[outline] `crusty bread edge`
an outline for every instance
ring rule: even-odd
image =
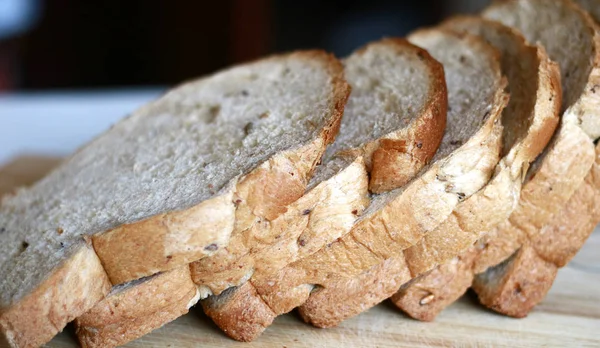
[[[75,246],[77,250],[69,259],[64,261],[40,286],[21,300],[7,308],[0,309],[0,335],[11,347],[35,347],[43,344],[50,340],[69,322],[84,313],[98,302],[110,291],[111,285],[107,276],[90,244],[82,242]]]
[[[199,297],[199,293],[189,274],[189,267],[184,266],[179,268],[156,276],[149,280],[135,286],[135,295],[124,294],[131,303],[122,302],[122,293],[115,293],[99,303],[90,310],[75,320],[76,333],[82,347],[105,347],[122,345],[149,332],[165,323],[170,321],[188,312],[188,309],[196,303]],[[124,292],[132,289],[123,289]]]
[[[545,298],[553,283],[559,269],[564,266],[572,259],[594,230],[600,219],[600,208],[598,208],[600,188],[600,143],[596,148],[596,159],[594,165],[578,189],[565,204],[541,230],[538,235],[526,243],[506,261],[506,265],[496,266],[481,274],[476,275],[472,285],[482,304],[500,313],[510,316],[520,318],[527,316],[532,309]],[[546,245],[550,239],[553,245]],[[487,276],[490,271],[491,277]]]

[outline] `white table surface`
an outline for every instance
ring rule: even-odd
[[[118,120],[150,100],[154,99],[162,93],[163,88],[142,89],[81,91],[61,91],[32,93],[0,94],[0,165],[18,155],[28,154],[32,153],[53,156],[64,156],[70,154],[81,145],[108,128]]]

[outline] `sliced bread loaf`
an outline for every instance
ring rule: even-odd
[[[251,207],[259,216],[272,214],[302,194],[314,167],[337,132],[349,89],[343,77],[343,68],[335,58],[321,51],[308,51],[273,57],[234,68],[180,86],[156,101],[144,106],[84,147],[37,184],[3,200],[0,210],[0,270],[0,336],[12,346],[37,346],[47,341],[71,320],[87,311],[107,294],[111,286],[166,270],[174,269],[215,252],[226,245],[236,220],[236,208]],[[270,192],[263,182],[273,182],[279,189]],[[249,187],[256,188],[248,198]]]
[[[474,256],[468,250],[475,241],[507,219],[519,200],[522,180],[527,169],[548,143],[556,127],[561,104],[561,91],[558,65],[550,61],[543,48],[528,45],[522,35],[499,23],[476,17],[456,17],[441,23],[443,27],[480,36],[499,50],[502,55],[502,69],[509,81],[508,88],[511,94],[511,99],[502,116],[504,126],[504,156],[498,166],[494,177],[485,188],[457,207],[452,216],[434,233],[429,234],[423,241],[404,253],[414,280],[403,285],[391,300],[408,315],[421,320],[432,320],[438,312],[436,308],[449,299],[452,287],[467,289],[470,285],[469,279],[463,275]],[[435,270],[431,271],[435,266],[448,262]]]
[[[441,65],[422,50],[403,40],[395,40],[397,47],[396,58],[390,61],[381,74],[377,71],[360,69],[370,59],[364,54],[372,54],[379,55],[383,47],[376,47],[382,43],[369,44],[366,49],[360,49],[345,61],[347,71],[356,71],[347,76],[356,76],[357,80],[349,79],[353,89],[353,94],[357,90],[353,83],[363,83],[369,79],[357,77],[363,74],[378,76],[382,85],[403,86],[399,91],[402,97],[390,101],[413,104],[408,113],[417,116],[429,109],[427,104],[420,106],[411,103],[414,93],[420,93],[424,90],[435,91],[445,87]],[[255,273],[249,282],[234,290],[228,291],[220,296],[211,297],[202,302],[205,311],[227,334],[236,339],[246,341],[251,340],[258,336],[273,319],[277,315],[290,309],[281,311],[273,310],[261,298],[254,287],[255,283],[266,280],[282,271],[271,268],[270,272]],[[348,237],[348,229],[342,234],[334,235],[329,231],[314,231],[328,237],[323,241],[320,246],[331,245],[338,238],[337,244],[341,244],[340,240]],[[371,93],[370,102],[378,109],[377,96],[367,89],[362,91],[363,97],[362,110],[368,110],[367,96]],[[375,204],[382,206],[387,206],[384,201],[386,196],[391,202],[394,198],[379,194],[375,199],[379,203],[372,203],[369,209],[383,213]],[[398,74],[412,76],[404,81],[393,79],[389,71],[394,71]],[[362,133],[361,137],[367,136],[373,132],[368,128],[360,127],[352,131]],[[359,118],[372,117],[369,113],[363,111],[348,116]],[[320,250],[316,253],[299,259],[319,258],[318,254],[322,254],[324,250]],[[359,126],[362,122],[354,122],[354,127]],[[356,228],[356,223],[349,227]],[[379,112],[385,113],[385,108]],[[434,74],[435,79],[429,78]],[[315,262],[316,267],[320,262]],[[342,153],[348,152],[342,149]],[[324,264],[325,269],[329,266]],[[398,194],[403,190],[399,189]]]
[[[374,196],[370,205],[355,223],[350,232],[329,244],[314,254],[292,263],[275,274],[264,277],[253,277],[247,284],[236,291],[236,295],[255,306],[243,314],[244,322],[227,322],[228,335],[232,327],[236,332],[237,339],[247,340],[252,339],[262,332],[275,316],[289,311],[305,302],[308,298],[327,293],[324,300],[334,302],[345,293],[327,291],[344,279],[355,277],[371,267],[391,258],[418,241],[446,218],[456,204],[478,190],[488,181],[499,158],[502,128],[498,118],[508,99],[504,91],[505,81],[501,76],[496,52],[490,47],[472,37],[457,35],[447,32],[429,32],[423,34],[425,39],[449,51],[445,68],[449,94],[449,106],[447,131],[432,164],[406,186],[387,193]],[[243,310],[241,303],[232,304],[209,298],[212,302],[206,312],[218,309],[223,321],[229,320],[223,313],[228,312],[230,317],[243,317],[235,314]]]
[[[226,249],[204,261],[192,263],[191,268],[194,281],[198,283],[203,298],[210,294],[219,294],[232,286],[241,285],[250,277],[273,273],[295,260],[309,255],[347,232],[368,203],[367,190],[369,181],[366,171],[378,161],[385,161],[380,167],[389,166],[387,171],[380,170],[379,175],[386,173],[388,177],[379,177],[378,185],[397,185],[396,167],[414,166],[418,169],[432,156],[441,140],[445,123],[447,96],[442,67],[423,51],[397,39],[384,39],[367,46],[345,61],[346,74],[354,89],[341,124],[346,136],[337,139],[312,179],[306,192],[301,198],[286,207],[286,211],[273,220],[258,221],[249,225],[236,224],[232,237]],[[150,310],[144,317],[136,319],[138,326],[126,335],[116,337],[108,325],[83,326],[91,323],[99,324],[100,321],[78,320],[80,340],[88,342],[110,342],[122,344],[171,320],[174,316],[164,316],[161,304],[146,300],[143,306]],[[131,287],[120,292],[119,313],[127,313],[127,306],[133,306],[134,300],[126,299],[127,293],[138,297],[141,290]],[[105,318],[109,322],[123,320],[123,326],[127,326],[127,315],[118,314],[111,319]],[[221,300],[235,297],[233,288]],[[187,302],[181,299],[177,308],[187,308]],[[95,308],[84,316],[89,318],[97,315]],[[416,94],[413,98],[405,92],[412,87]],[[357,134],[355,127],[372,131]],[[405,85],[403,81],[410,81],[414,86]],[[107,305],[101,303],[97,307],[101,309]],[[152,307],[157,312],[150,315]],[[131,314],[138,310],[131,307]]]
[[[428,69],[429,59],[420,51],[406,52],[403,40],[385,39],[365,47],[345,60],[346,75],[352,86],[353,90],[342,121],[340,138],[329,148],[324,159],[325,163],[340,153],[354,152],[354,156],[362,156],[370,174],[370,188],[377,192],[402,185],[429,161],[438,147],[445,127],[446,95],[442,68]],[[281,240],[290,239],[280,234],[293,227],[288,224],[301,224],[294,228],[301,230],[307,221],[319,221],[317,216],[307,214],[298,221],[297,214],[291,212],[279,220],[277,224],[265,225],[265,222],[255,221],[251,224],[237,224],[229,245],[209,258],[193,263],[191,268],[194,281],[205,289],[207,294],[218,294],[229,287],[239,285],[249,278],[260,264],[260,257],[254,256],[258,251]],[[305,198],[305,202],[297,202],[299,207],[306,206],[299,211],[313,210],[311,201],[327,204],[326,197],[316,198],[318,194],[311,193],[315,198]],[[272,252],[267,257],[280,257]],[[402,64],[409,66],[413,69],[403,69]]]
[[[545,46],[551,59],[559,63],[562,75],[563,99],[561,124],[549,146],[531,167],[524,182],[519,203],[509,218],[477,242],[475,246],[463,255],[419,280],[411,289],[403,289],[392,299],[413,317],[424,320],[432,320],[438,313],[464,293],[472,282],[475,275],[503,262],[516,252],[523,244],[528,244],[564,205],[582,183],[594,160],[594,148],[590,139],[595,133],[593,115],[598,109],[594,107],[595,82],[598,78],[596,45],[597,39],[588,17],[569,1],[558,1],[550,2],[530,0],[498,2],[484,13],[487,17],[516,26],[530,42],[538,42]],[[501,294],[495,285],[511,275],[491,270],[487,278],[491,289],[487,292],[481,282],[477,288],[482,295],[482,302],[493,304],[497,310],[513,307],[509,304],[499,305],[500,301],[489,297],[490,294]],[[546,281],[535,283],[541,287],[548,286]],[[531,289],[530,293],[537,293],[537,299],[542,291]],[[578,125],[586,125],[587,135]],[[504,268],[517,273],[517,267]],[[588,78],[580,78],[586,71]],[[423,298],[427,298],[426,304],[421,303]],[[571,40],[574,34],[579,40]],[[524,294],[519,296],[520,301],[524,299]],[[522,275],[530,270],[523,269]]]
[[[412,288],[410,280],[422,275],[438,265],[458,255],[469,248],[478,238],[508,217],[518,200],[522,178],[528,166],[543,149],[550,139],[557,124],[560,105],[560,83],[558,67],[549,61],[543,50],[527,45],[524,38],[501,24],[474,17],[458,17],[441,25],[442,27],[479,36],[501,52],[501,69],[508,79],[507,88],[511,95],[510,103],[503,111],[502,116],[504,145],[502,158],[496,167],[494,175],[486,186],[457,205],[451,215],[441,224],[415,245],[405,250],[398,256],[374,267],[353,280],[341,282],[334,288],[327,289],[328,294],[312,296],[300,309],[301,315],[316,326],[324,327],[337,325],[342,319],[359,313],[394,295],[403,284],[407,283],[404,288]],[[446,54],[435,47],[423,46],[436,54]],[[337,302],[326,299],[336,293]],[[430,294],[422,294],[421,298],[431,299]],[[418,34],[413,39],[411,35],[411,40],[420,40]]]
[[[573,120],[589,137],[585,152],[594,151],[590,140],[596,140],[600,135],[600,53],[600,32],[590,16],[574,3],[565,0],[549,3],[539,0],[521,0],[495,3],[484,12],[485,16],[515,27],[522,32],[528,40],[539,42],[545,46],[551,58],[560,63],[563,80],[563,88],[565,100],[563,121]],[[552,222],[552,217],[563,209],[572,195],[563,195],[559,201],[549,201],[555,205],[551,208],[547,207],[549,195],[540,191],[538,201],[528,200],[528,209],[522,209],[523,215],[514,219],[497,232],[496,237],[491,236],[484,241],[488,243],[476,260],[475,266],[478,273],[505,260],[522,245],[532,245],[532,250],[523,249],[511,263],[500,272],[496,269],[491,269],[479,277],[475,289],[484,304],[494,304],[493,309],[508,315],[524,316],[544,297],[554,277],[551,273],[547,273],[547,279],[533,284],[524,292],[515,297],[506,297],[502,291],[497,291],[498,285],[504,279],[509,279],[516,284],[521,283],[529,265],[536,265],[540,267],[541,263],[534,260],[533,253],[539,254],[537,260],[544,260],[546,246],[536,246],[532,244],[546,240],[539,234],[546,231],[544,227]],[[582,185],[583,180],[575,180],[579,175],[562,177],[559,181],[568,182],[571,194]],[[578,250],[583,240],[577,236],[566,236],[563,247]],[[560,193],[562,187],[552,185],[552,178],[548,178],[544,186]],[[593,156],[585,162],[590,168],[595,160]],[[518,243],[511,243],[504,240],[516,240],[512,236],[519,236]],[[564,163],[566,156],[574,157],[572,152],[559,159]],[[526,220],[538,222],[530,225],[523,224]],[[548,28],[561,28],[556,34]],[[499,248],[494,242],[501,240]],[[509,302],[518,300],[518,304]],[[531,299],[524,299],[531,294]],[[585,170],[583,177],[589,172]],[[536,175],[532,182],[539,177]]]

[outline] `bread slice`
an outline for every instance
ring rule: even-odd
[[[410,316],[425,321],[433,320],[438,313],[437,306],[454,299],[455,288],[466,289],[471,285],[472,276],[465,276],[475,256],[472,251],[467,251],[476,240],[508,218],[518,201],[521,188],[521,180],[529,165],[544,149],[556,127],[561,104],[561,92],[558,66],[549,60],[544,48],[528,45],[522,35],[499,23],[476,17],[458,16],[445,21],[439,26],[480,36],[502,52],[502,69],[508,78],[511,99],[503,114],[505,155],[498,165],[496,174],[486,187],[459,206],[451,217],[434,233],[429,234],[423,242],[406,251],[405,255],[414,280],[401,286],[392,298],[393,303]],[[516,170],[520,175],[507,176]],[[425,243],[429,237],[430,243]]]
[[[258,216],[271,215],[302,194],[314,167],[338,131],[342,112],[349,93],[349,87],[343,77],[343,67],[335,58],[321,51],[307,51],[273,57],[227,70],[180,86],[156,101],[144,106],[84,147],[37,184],[3,200],[0,210],[0,270],[0,334],[11,346],[36,346],[48,341],[69,321],[87,311],[107,294],[111,286],[159,272],[174,269],[215,252],[226,245],[235,222],[236,210],[251,207]]]
[[[170,321],[188,312],[189,308],[197,302],[200,294],[190,275],[189,266],[185,265],[176,269],[138,280],[126,285],[115,286],[106,298],[100,302],[89,311],[75,320],[76,332],[82,347],[113,347],[121,345],[138,337],[152,330],[156,324]],[[152,306],[138,305],[151,302]]]
[[[479,36],[501,52],[501,69],[508,79],[508,89],[512,96],[502,115],[502,122],[504,126],[502,158],[496,167],[494,175],[486,186],[456,206],[449,217],[420,241],[396,257],[376,266],[352,280],[340,282],[335,288],[327,289],[326,293],[315,295],[299,310],[304,319],[317,326],[324,327],[337,325],[342,319],[359,313],[377,304],[393,295],[401,288],[410,290],[413,286],[410,280],[421,276],[440,264],[450,260],[469,248],[478,238],[508,217],[518,200],[522,178],[529,165],[543,149],[550,139],[558,122],[561,94],[558,67],[550,61],[543,50],[527,45],[523,37],[501,24],[476,17],[457,17],[444,23],[439,27]],[[430,294],[422,294],[418,302],[431,300]],[[335,294],[336,301],[325,299]]]
[[[245,285],[237,289],[235,296],[253,305],[251,309],[238,303],[225,302],[217,298],[209,298],[210,304],[204,308],[210,316],[222,322],[218,324],[237,340],[251,340],[263,331],[272,321],[275,316],[289,311],[305,302],[309,297],[318,296],[340,280],[354,277],[373,266],[391,258],[418,241],[447,217],[458,202],[470,196],[488,181],[499,158],[502,127],[498,116],[507,103],[508,96],[503,92],[505,81],[500,74],[497,52],[490,47],[472,37],[439,31],[422,33],[424,43],[431,41],[429,46],[438,46],[449,51],[444,62],[449,95],[448,129],[433,161],[421,174],[407,185],[388,193],[375,196],[366,211],[359,217],[349,233],[327,245],[316,253],[295,262],[273,275],[265,277],[254,277]]]
[[[487,17],[517,26],[529,41],[544,44],[551,58],[558,62],[561,67],[564,102],[562,107],[564,111],[559,128],[550,144],[543,154],[530,169],[523,186],[519,203],[509,218],[483,238],[470,250],[449,264],[438,269],[416,283],[409,289],[402,289],[392,300],[413,317],[424,320],[432,320],[441,310],[460,297],[468,288],[475,275],[506,260],[543,228],[573,194],[588,172],[594,160],[594,147],[589,137],[597,133],[593,127],[595,108],[594,85],[598,79],[596,46],[597,36],[590,27],[590,19],[571,3],[566,1],[549,2],[526,0],[500,2],[484,13]],[[576,33],[580,40],[577,54],[579,61],[574,60],[575,55],[568,53],[575,48],[564,49],[578,43],[569,42],[569,37],[558,35],[547,28],[561,28],[560,33]],[[581,75],[582,71],[589,71],[586,79],[573,79],[575,75]],[[487,279],[500,277],[501,272],[493,272]],[[495,291],[486,291],[479,285],[478,290],[489,295]],[[426,305],[419,304],[424,297],[429,297]],[[488,297],[486,303],[498,303]],[[581,56],[581,52],[588,52],[589,56]]]
[[[443,135],[447,100],[442,67],[434,64],[418,50],[407,50],[405,41],[392,39],[385,39],[366,46],[345,60],[346,75],[353,88],[342,122],[340,136],[328,150],[323,161],[327,162],[340,153],[355,152],[351,157],[362,156],[370,175],[370,190],[377,192],[402,185],[429,161],[438,147]],[[297,235],[309,219],[315,222],[319,217],[312,214],[298,220],[295,208],[291,208],[289,213],[281,217],[278,222],[266,227],[264,223],[236,224],[232,239],[228,246],[209,258],[193,263],[191,267],[193,279],[208,294],[219,294],[227,288],[240,285],[262,266],[260,261],[266,258],[271,262],[273,257],[281,258],[281,252],[263,250],[268,246],[298,236],[282,237],[282,231],[293,229]],[[312,192],[313,198],[306,197],[304,202],[297,202],[295,206],[304,207],[298,211],[313,210],[314,202],[320,201],[328,205],[326,196],[317,198],[321,193]],[[411,66],[413,70],[404,68],[402,64]],[[302,224],[294,227],[289,224]],[[416,89],[412,94],[409,89]],[[293,260],[288,257],[288,263]]]
[[[368,202],[367,190],[369,182],[366,170],[379,161],[385,160],[379,167],[391,166],[386,173],[389,180],[378,179],[378,185],[399,182],[394,174],[398,167],[421,166],[433,155],[441,140],[445,123],[447,96],[442,67],[425,52],[399,39],[385,39],[369,45],[345,62],[347,75],[354,88],[341,126],[346,135],[336,140],[312,179],[304,196],[286,207],[286,211],[275,219],[244,226],[237,224],[228,247],[205,262],[195,262],[191,266],[194,281],[198,283],[203,298],[210,294],[229,293],[232,302],[237,302],[234,290],[225,290],[235,285],[243,284],[250,276],[273,273],[293,261],[311,254],[348,231],[357,216],[361,214]],[[80,340],[88,342],[110,342],[122,344],[172,320],[173,316],[162,316],[161,306],[150,301],[143,302],[149,313],[135,320],[140,328],[133,328],[125,336],[114,336],[114,330],[106,330],[100,325],[79,330]],[[127,306],[133,306],[136,301],[126,296],[138,297],[141,290],[131,287],[120,292],[119,312],[127,313]],[[119,320],[127,327],[126,316],[120,315],[110,321]],[[405,93],[410,87],[420,94],[413,97]],[[375,130],[357,134],[353,127]],[[187,303],[182,298],[178,308],[187,308]],[[416,85],[408,86],[402,84],[406,79]],[[93,309],[86,317],[95,316]],[[404,64],[410,65],[412,69],[404,68]],[[131,308],[131,313],[136,313],[136,308]]]
[[[551,287],[559,269],[564,266],[574,257],[600,221],[600,145],[596,145],[596,162],[582,184],[563,207],[558,211],[547,225],[542,228],[538,234],[521,246],[519,250],[508,259],[499,265],[492,267],[485,272],[474,276],[473,287],[477,294],[481,303],[501,313],[515,317],[524,317],[544,298]]]

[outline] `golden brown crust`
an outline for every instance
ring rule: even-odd
[[[473,283],[473,287],[480,299],[481,303],[500,313],[516,317],[524,317],[543,299],[549,290],[556,276],[558,269],[565,266],[575,255],[590,235],[600,220],[600,145],[596,145],[596,161],[592,168],[581,185],[569,200],[537,234],[529,237],[526,243],[509,260],[504,262],[509,265],[495,266],[476,276]]]
[[[518,205],[507,220],[501,224],[478,242],[483,248],[475,263],[475,272],[479,273],[492,266],[498,264],[513,254],[528,237],[536,234],[564,204],[569,199],[591,168],[595,156],[592,142],[582,130],[575,125],[563,122],[549,148],[536,169],[532,167],[532,175],[523,187]]]
[[[485,233],[496,226],[507,218],[513,210],[519,199],[520,186],[520,171],[514,170],[522,167],[522,163],[514,166],[508,166],[502,161],[496,169],[497,173],[483,189],[459,204],[449,217],[437,228],[428,234],[416,244],[405,251],[404,256],[414,278],[421,275],[440,265],[466,250]]]
[[[474,249],[463,253],[450,261],[443,264],[435,268],[428,273],[416,278],[405,284],[391,297],[391,301],[399,308],[412,318],[424,321],[433,321],[439,312],[462,296],[471,285],[474,276],[472,270],[472,263],[477,253]]]
[[[65,327],[67,323],[81,315],[104,297],[109,291],[111,286],[109,280],[91,246],[81,244],[75,254],[67,260],[36,289],[20,301],[7,308],[1,308],[0,313],[0,342],[5,341],[11,346],[18,347],[37,347],[47,342]]]
[[[197,288],[191,280],[188,266],[184,266],[177,269],[157,275],[148,280],[134,286],[128,286],[111,294],[83,315],[75,319],[76,332],[82,347],[112,347],[124,344],[139,337],[188,312],[189,307],[197,301],[198,297]]]
[[[416,285],[402,289],[392,297],[393,302],[408,315],[419,320],[431,321],[445,308],[459,298],[471,285],[482,264],[479,260],[481,253],[487,251],[487,248],[494,248],[498,255],[511,255],[511,251],[516,252],[521,244],[519,239],[511,239],[515,235],[522,236],[522,232],[514,228],[509,236],[499,237],[496,230],[478,241],[477,245],[462,253],[459,259],[455,260],[456,264],[446,264],[421,277]],[[476,290],[481,291],[480,298],[483,303],[493,305],[493,309],[509,315],[519,308],[519,315],[524,316],[541,300],[553,281],[552,270],[555,266],[539,257],[536,253],[527,252],[525,256],[520,256],[519,262],[509,269],[514,275],[506,274],[505,281],[497,280],[496,284],[513,284],[520,281],[519,277],[526,273],[519,273],[521,267],[536,265],[546,278],[540,278],[535,284],[524,280],[520,283],[528,284],[528,293],[520,293],[518,297],[512,296],[508,290],[503,290],[489,284],[490,289],[486,289],[487,282],[479,281]],[[545,249],[547,245],[556,245],[546,255],[556,253],[556,257],[566,261],[573,256],[595,226],[594,221],[600,220],[595,209],[589,209],[595,213],[589,215],[576,213],[568,208],[563,208],[553,215],[555,222],[543,227],[549,233],[534,242],[537,247]],[[590,197],[590,185],[586,184],[583,189],[587,194],[581,195],[578,190],[571,196],[571,200],[580,201],[581,197]],[[425,306],[418,304],[424,293],[419,287],[434,295]],[[598,176],[593,169],[584,181],[598,180]],[[560,233],[553,238],[551,232],[573,231],[573,238],[566,233]],[[527,300],[519,305],[506,302],[512,299]],[[578,148],[567,148],[565,153],[577,154]],[[548,239],[555,239],[561,243],[548,243]],[[543,163],[539,168],[540,172],[545,171],[546,167]],[[537,175],[526,186],[535,182]],[[590,205],[581,205],[576,209],[580,209]],[[582,164],[576,161],[576,167]],[[488,267],[481,270],[485,271]]]
[[[533,113],[536,115],[547,115],[535,120],[529,131],[532,136],[526,137],[520,145],[519,155],[526,164],[526,169],[543,151],[549,143],[560,121],[559,113],[562,103],[562,91],[559,65],[550,59],[542,46],[536,45],[536,53],[539,64],[538,68],[537,91],[535,99],[536,101]]]
[[[535,252],[528,244],[524,244],[515,254],[501,264],[491,268],[483,274],[476,277],[472,285],[482,304],[498,312],[518,318],[525,317],[534,306],[542,300],[554,281],[558,268],[554,265],[538,257]]]
[[[299,312],[305,322],[321,328],[327,328],[337,326],[340,322],[340,318],[349,318],[378,304],[389,296],[382,296],[382,294],[392,294],[403,284],[411,279],[410,272],[404,258],[390,258],[353,278],[347,278],[311,293],[309,300],[299,307]],[[340,306],[336,305],[330,306],[331,298],[336,298],[336,303],[344,303]]]
[[[368,204],[368,178],[362,157],[357,157],[342,170],[332,177],[316,186],[295,202],[288,206],[286,213],[267,224],[258,224],[246,232],[232,237],[231,246],[239,246],[239,251],[234,254],[237,258],[228,267],[218,271],[216,265],[211,267],[212,258],[193,263],[191,267],[194,281],[211,293],[218,294],[230,287],[239,285],[247,279],[248,275],[255,277],[275,272],[289,263],[314,252],[349,229],[356,218]]]
[[[233,195],[231,191],[226,194],[207,200],[187,210],[162,214],[137,223],[123,225],[108,232],[92,236],[94,248],[110,278],[112,284],[117,285],[163,271],[172,269],[191,262],[210,254],[227,244],[229,236],[233,227],[235,208],[232,199]]]
[[[539,256],[559,267],[564,267],[575,255],[600,221],[600,145],[596,145],[596,161],[582,184],[559,212],[555,214],[551,221],[541,229],[539,233],[531,239],[531,246]]]
[[[273,312],[260,298],[251,284],[248,282],[233,291],[229,291],[222,297],[212,297],[202,302],[205,313],[230,337],[236,340],[246,342],[252,341],[270,325],[275,317]]]

